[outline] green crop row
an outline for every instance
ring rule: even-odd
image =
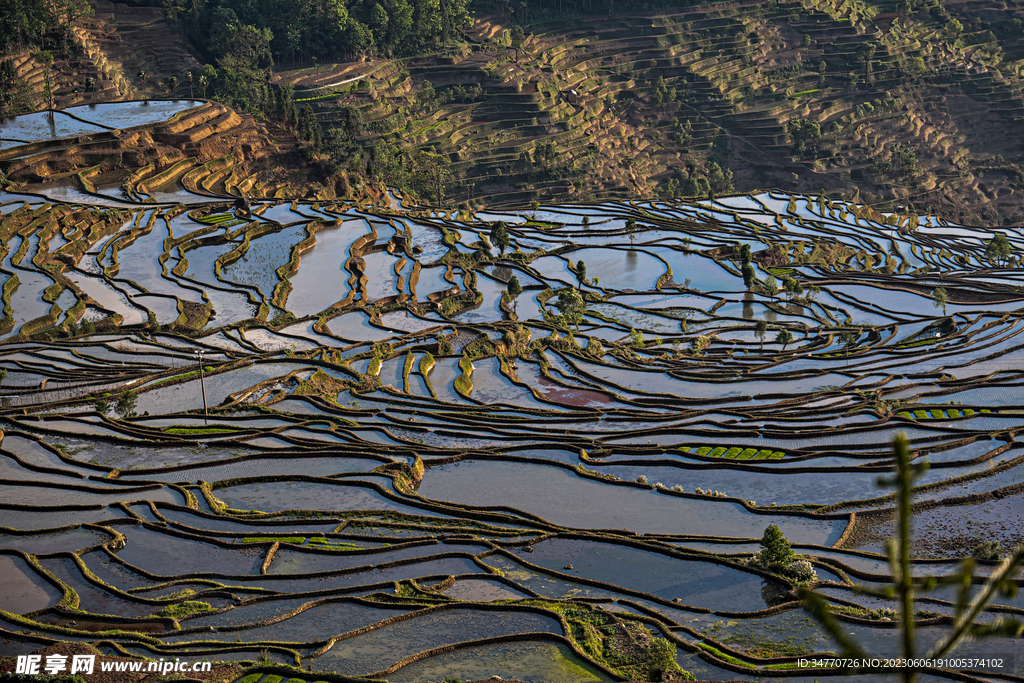
[[[907,419],[947,419],[973,416],[978,413],[985,414],[991,414],[991,409],[980,409],[980,412],[970,408],[964,409],[938,409],[926,410],[920,409],[912,411],[901,411],[897,413],[898,416]]]
[[[744,460],[781,459],[787,454],[780,451],[774,451],[770,449],[764,449],[733,447],[729,448],[723,447],[711,447],[705,446],[700,447],[693,451],[696,455],[710,457],[719,457],[731,459]],[[691,447],[683,447],[681,450],[685,452],[691,452]]]

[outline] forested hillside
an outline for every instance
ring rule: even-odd
[[[273,124],[296,139],[328,191],[346,193],[354,180],[374,178],[405,186],[431,203],[522,204],[544,199],[580,200],[606,197],[705,196],[770,187],[843,196],[880,207],[912,206],[972,222],[1024,222],[1024,29],[1024,0],[864,2],[860,0],[819,0],[731,3],[529,0],[133,0],[134,6],[79,0],[48,3],[14,0],[1,21],[3,107],[10,112],[103,99],[189,95],[211,98]]]

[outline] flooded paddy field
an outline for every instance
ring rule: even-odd
[[[919,482],[913,573],[940,571],[992,540],[1007,549],[1022,541],[1024,455],[1015,444],[1024,413],[1024,301],[1014,261],[985,252],[990,231],[946,224],[939,218],[882,214],[827,199],[769,193],[714,202],[609,203],[487,215],[327,202],[255,202],[250,213],[213,197],[112,205],[81,191],[70,204],[33,194],[0,195],[3,295],[0,354],[0,565],[0,649],[15,654],[35,643],[90,642],[154,658],[192,655],[301,664],[311,682],[319,671],[400,681],[511,677],[539,683],[641,679],[678,666],[702,678],[814,680],[793,658],[840,649],[801,609],[792,579],[747,564],[767,526],[775,524],[818,573],[805,585],[833,604],[855,639],[883,654],[896,654],[891,601],[857,602],[852,583],[889,579],[883,544],[893,532],[892,498],[874,482],[893,468],[893,436],[907,434],[915,460],[933,466]],[[155,103],[152,109],[97,107],[51,123],[31,118],[5,125],[5,137],[28,142],[79,134],[87,127],[128,128],[182,110]],[[1021,651],[1019,638],[963,645],[978,656]],[[947,592],[928,597],[920,609],[947,615],[955,598]],[[923,612],[923,638],[937,640],[949,623]],[[1020,601],[1007,598],[999,610],[1020,615]],[[1011,259],[1024,241],[1009,231]],[[1023,675],[1024,658],[1002,673]]]

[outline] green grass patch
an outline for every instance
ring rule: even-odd
[[[200,612],[211,611],[214,609],[210,604],[202,601],[185,601],[174,605],[169,605],[157,613],[157,616],[168,617],[179,617]]]
[[[306,543],[307,547],[316,546],[333,549],[348,550],[354,550],[363,549],[363,546],[356,545],[351,543],[336,541],[323,537],[310,537]]]
[[[249,537],[243,537],[241,541],[243,543],[251,543],[274,542],[300,544],[305,541],[305,537],[281,537],[259,536],[251,536]]]
[[[921,419],[927,419],[929,416],[927,411],[923,410],[916,410],[912,412],[916,418]]]
[[[773,452],[769,457],[768,459],[782,459],[787,455],[783,452]]]
[[[166,432],[164,433],[190,435],[191,434],[198,434],[221,433],[238,431],[234,428],[230,427],[172,427],[164,430]]]
[[[795,99],[800,97],[804,95],[813,94],[811,93],[819,92],[819,89],[810,89],[802,92],[794,93],[790,95],[790,99]]]
[[[747,448],[742,451],[736,458],[742,460],[747,460],[752,458],[758,453],[757,449]]]
[[[897,416],[907,419],[912,419],[913,417],[910,412],[906,411],[901,411],[897,413]]]
[[[708,447],[703,447],[697,448],[696,455],[702,456],[706,456],[712,451],[711,447]]]
[[[705,643],[697,643],[696,646],[705,651],[722,660],[737,666],[750,669],[756,669],[756,666],[748,662],[739,659],[731,655],[725,653],[712,646]]]
[[[724,457],[729,458],[736,458],[739,456],[743,449],[737,447],[733,447],[728,449],[724,455]]]
[[[942,410],[930,410],[930,416],[935,419],[946,419],[947,417],[946,412]]]
[[[716,447],[710,452],[710,457],[720,457],[728,450],[724,447]]]

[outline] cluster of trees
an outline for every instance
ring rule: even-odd
[[[72,26],[80,19],[92,15],[93,10],[86,0],[5,0],[0,15],[0,53],[8,53],[20,48],[31,47],[47,47],[51,49],[70,46],[73,42]]]
[[[702,174],[697,168],[683,169],[679,171],[678,176],[669,180],[665,192],[670,196],[675,196],[681,192],[682,196],[693,197],[708,197],[713,199],[720,194],[727,194],[734,191],[732,170],[724,169],[717,161],[709,161],[706,165]]]
[[[820,124],[815,120],[797,118],[790,120],[787,124],[787,132],[792,140],[794,153],[801,156],[809,152],[817,152],[816,142],[821,136]]]
[[[885,156],[875,161],[868,169],[877,176],[885,176],[906,181],[911,180],[919,174],[920,170],[917,164],[917,155],[913,148],[908,144],[896,142],[890,148]]]
[[[260,32],[266,39],[269,57],[278,62],[300,64],[344,60],[363,55],[413,55],[437,49],[457,39],[471,21],[466,0],[164,0],[170,16],[178,21],[188,37],[212,59],[218,59],[231,50],[238,32]]]

